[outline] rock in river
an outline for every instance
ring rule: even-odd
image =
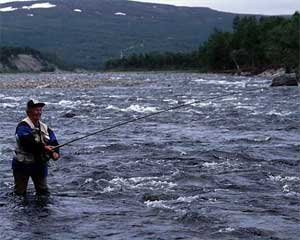
[[[297,76],[296,78],[295,74],[285,74],[274,78],[272,82],[271,87],[282,86],[298,86]]]

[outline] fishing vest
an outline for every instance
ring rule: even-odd
[[[48,155],[45,153],[38,154],[34,154],[29,152],[26,152],[21,145],[18,137],[17,136],[16,143],[17,143],[15,152],[16,154],[16,160],[21,163],[30,164],[38,162],[45,163],[50,159]],[[24,122],[28,124],[32,130],[32,132],[34,139],[36,143],[42,143],[46,144],[49,142],[50,138],[47,125],[39,121],[39,127],[34,126],[34,125],[28,116],[27,118],[23,119],[20,123]]]

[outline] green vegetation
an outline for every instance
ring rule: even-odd
[[[170,52],[164,53],[155,52],[142,54],[137,55],[137,54],[130,55],[129,57],[114,60],[110,60],[106,62],[105,68],[107,69],[122,70],[126,69],[127,70],[134,70],[138,69],[147,70],[147,69],[154,70],[174,70],[178,69],[187,70],[198,68],[199,64],[199,56],[197,51],[190,53],[174,53]]]
[[[287,69],[296,69],[299,64],[299,47],[300,41],[299,37],[300,31],[300,16],[297,11],[292,17],[264,17],[258,18],[253,16],[247,17],[241,17],[237,16],[233,21],[233,31],[229,32],[216,30],[207,41],[201,44],[198,50],[191,53],[152,53],[136,55],[136,54],[120,59],[115,59],[107,61],[105,66],[107,70],[115,69],[120,70],[147,69],[148,70],[171,69],[192,69],[202,71],[224,72],[231,71],[235,71],[239,72],[244,71],[258,72],[270,67],[278,67],[283,66]]]
[[[205,8],[185,8],[172,6],[121,0],[64,0],[51,0],[51,4],[55,4],[56,8],[42,9],[32,9],[33,17],[28,17],[28,9],[22,9],[25,3],[21,2],[11,2],[8,6],[19,8],[19,10],[8,12],[1,12],[0,24],[1,42],[2,46],[30,47],[40,51],[54,54],[67,63],[79,66],[78,68],[93,70],[103,69],[104,62],[112,58],[118,58],[122,53],[127,56],[134,53],[159,52],[165,51],[174,52],[186,52],[191,51],[208,38],[216,26],[220,29],[228,31],[232,29],[231,24],[235,14],[220,12]],[[126,12],[126,16],[115,15],[115,12]],[[81,13],[76,12],[72,9],[82,9]]]

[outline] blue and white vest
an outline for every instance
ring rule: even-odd
[[[48,155],[45,153],[43,153],[38,156],[33,154],[34,153],[27,152],[23,149],[21,145],[18,137],[17,136],[16,141],[17,145],[16,146],[15,152],[16,156],[15,156],[17,161],[22,163],[29,164],[35,163],[38,161],[45,163],[50,159]],[[42,143],[46,144],[49,142],[50,138],[48,131],[48,126],[39,120],[39,128],[35,127],[35,126],[32,122],[29,117],[28,117],[20,121],[26,123],[31,127],[33,136],[36,143]],[[40,159],[35,159],[38,157]]]

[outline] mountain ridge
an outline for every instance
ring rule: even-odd
[[[227,13],[216,11],[206,7],[201,8],[179,7],[168,5],[117,0],[97,0],[87,0],[83,1],[77,0],[51,0],[46,2],[56,6],[51,8],[28,9],[34,4],[46,3],[44,1],[13,2],[0,5],[0,8],[12,7],[18,10],[1,13],[2,23],[0,27],[2,45],[21,47],[31,47],[47,53],[55,54],[66,62],[75,66],[93,69],[100,68],[106,60],[134,53],[174,51],[172,52],[186,52],[197,48],[201,42],[205,41],[215,28],[228,31],[232,30],[232,22],[236,14]],[[22,10],[24,6],[28,8]]]

